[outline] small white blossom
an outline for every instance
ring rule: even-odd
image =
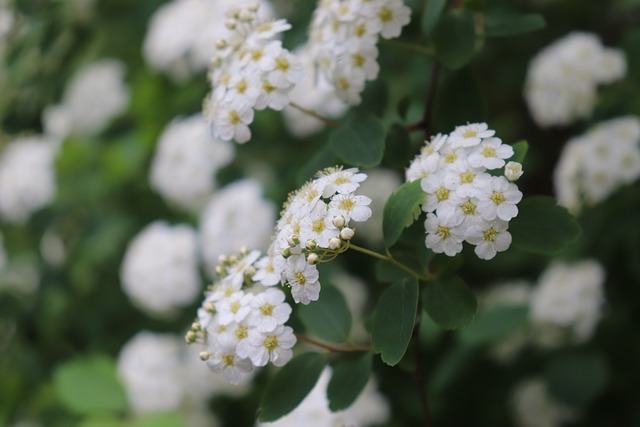
[[[320,291],[319,274],[316,266],[308,264],[304,256],[298,255],[287,259],[284,272],[287,282],[291,287],[291,292],[295,302],[298,303],[307,304],[318,299]]]
[[[505,171],[504,176],[510,181],[517,181],[521,177],[523,173],[522,164],[512,161],[507,163],[505,167]]]

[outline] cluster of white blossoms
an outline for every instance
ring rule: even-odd
[[[146,62],[154,69],[167,73],[176,81],[183,81],[196,73],[206,70],[208,65],[216,50],[215,44],[220,39],[228,36],[229,30],[225,27],[226,11],[231,7],[250,3],[249,1],[235,0],[174,0],[160,6],[151,17],[143,45],[143,55]],[[271,13],[271,7],[268,1],[260,0],[260,15],[266,19]]]
[[[322,78],[332,85],[338,97],[350,104],[358,104],[362,101],[360,95],[367,81],[376,80],[379,70],[377,61],[378,51],[377,44],[379,36],[388,39],[398,37],[403,27],[410,22],[411,10],[400,0],[324,0],[319,2],[313,16],[309,32],[309,43],[308,48],[314,60],[314,65]]]
[[[525,98],[533,118],[538,125],[544,127],[569,124],[577,119],[586,118],[591,114],[596,101],[598,85],[611,83],[623,77],[626,72],[626,61],[622,51],[614,48],[604,48],[596,34],[581,32],[574,32],[555,42],[536,55],[530,63],[525,86]]]
[[[66,87],[61,104],[47,107],[43,113],[43,126],[47,134],[63,140],[69,135],[82,136],[88,136],[96,134],[103,130],[109,123],[113,119],[124,112],[128,105],[130,96],[129,90],[124,81],[125,67],[124,63],[116,59],[103,59],[90,64],[78,70]]]
[[[560,427],[576,419],[577,413],[572,409],[559,402],[550,395],[545,384],[541,379],[535,378],[529,378],[519,383],[513,391],[511,402],[512,410],[517,427]]]
[[[566,264],[557,262],[548,267],[542,275],[532,293],[530,311],[534,344],[542,347],[551,348],[567,343],[582,343],[589,339],[593,334],[602,314],[604,303],[604,290],[605,272],[602,266],[594,260],[586,260],[573,264]]]
[[[40,209],[50,203],[56,192],[56,183],[54,165],[57,148],[56,142],[44,136],[29,136],[15,139],[0,148],[0,219],[13,223],[26,221],[32,213]]]
[[[256,367],[266,366],[270,362],[276,366],[284,366],[292,357],[292,348],[296,342],[292,328],[284,325],[293,310],[285,300],[285,294],[281,289],[261,285],[258,279],[257,264],[261,253],[256,250],[251,251],[243,249],[239,255],[221,256],[217,270],[219,277],[206,291],[206,296],[198,312],[197,318],[186,336],[187,343],[201,343],[205,348],[200,354],[201,359],[206,361],[211,370],[221,375],[232,384],[240,383]]]
[[[331,369],[326,367],[314,387],[305,398],[292,412],[272,423],[257,423],[255,427],[297,427],[301,426],[328,427],[348,426],[353,427],[363,427],[383,424],[389,420],[390,412],[389,404],[384,397],[377,389],[376,382],[371,378],[360,395],[352,405],[344,410],[333,413],[329,408],[329,402],[327,398],[327,389],[331,376]]]
[[[302,79],[304,74],[302,65],[298,59],[282,46],[282,41],[274,39],[278,34],[289,29],[291,24],[284,20],[263,19],[258,14],[259,4],[255,3],[248,6],[236,7],[229,10],[226,25],[231,31],[228,38],[218,40],[216,44],[217,51],[212,60],[209,73],[211,90],[203,104],[204,114],[212,125],[214,136],[224,140],[234,140],[239,143],[245,143],[252,137],[248,126],[254,119],[254,109],[261,110],[267,108],[282,110],[289,102],[289,93]]]
[[[274,239],[268,251],[268,255],[259,261],[256,279],[266,286],[271,286],[280,282],[290,286],[293,299],[297,303],[307,304],[318,299],[321,286],[319,280],[318,263],[332,260],[340,253],[346,251],[355,232],[350,226],[350,221],[363,222],[369,219],[372,214],[370,207],[371,199],[363,195],[356,194],[357,189],[367,176],[356,168],[344,169],[336,167],[326,169],[318,173],[316,178],[310,181],[289,196],[276,227]]]
[[[423,147],[420,154],[413,160],[406,172],[407,181],[421,179],[421,186],[426,195],[421,209],[428,214],[425,222],[426,234],[426,246],[434,252],[454,256],[462,250],[464,241],[476,246],[475,253],[482,259],[491,259],[499,252],[505,251],[511,244],[511,234],[507,231],[509,221],[518,214],[517,205],[523,196],[514,182],[522,175],[522,166],[517,162],[505,162],[515,154],[511,146],[503,143],[484,122],[458,126],[450,135],[439,134]],[[488,171],[498,171],[504,167],[504,175],[494,176]]]
[[[199,231],[200,242],[204,263],[211,277],[215,277],[219,257],[223,255],[236,252],[238,248],[243,246],[263,250],[268,247],[276,218],[276,207],[273,202],[264,198],[261,184],[256,180],[248,178],[234,182],[215,192],[201,213]]]
[[[229,164],[234,159],[235,151],[234,146],[228,142],[215,139],[211,136],[210,127],[200,114],[185,118],[175,119],[165,128],[159,139],[150,170],[150,185],[168,201],[184,209],[198,212],[204,205],[215,189],[215,173],[221,168]]]
[[[621,185],[632,183],[640,177],[640,119],[634,116],[627,116],[606,121],[595,126],[585,133],[568,141],[564,148],[554,173],[554,181],[555,191],[560,204],[566,207],[575,213],[579,212],[584,205],[591,206],[604,200]]]
[[[121,279],[123,290],[134,304],[153,315],[172,315],[178,308],[193,302],[202,289],[198,269],[197,236],[191,227],[184,225],[171,226],[163,221],[157,221],[147,226],[130,242],[121,267]]]

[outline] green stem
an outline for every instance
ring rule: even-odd
[[[349,243],[349,247],[355,250],[373,257],[390,263],[394,265],[422,281],[428,282],[428,281],[432,280],[432,277],[428,277],[420,274],[404,264],[398,261],[392,257],[387,249],[387,255],[381,254],[371,250]]]
[[[392,40],[380,39],[379,43],[385,44],[396,47],[408,50],[428,56],[432,56],[435,54],[435,50],[431,47],[426,47],[415,44],[396,41],[397,40]]]
[[[290,101],[290,106],[300,111],[301,112],[317,119],[324,123],[324,124],[333,128],[339,128],[340,126],[339,124],[319,114],[314,111],[301,106],[298,104]]]
[[[372,348],[369,346],[355,346],[347,347],[337,346],[327,343],[318,340],[312,337],[299,333],[295,333],[296,338],[301,341],[304,341],[311,344],[316,346],[327,350],[331,352],[347,353],[348,352],[371,352]]]

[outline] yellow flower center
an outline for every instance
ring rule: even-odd
[[[390,8],[385,7],[383,8],[382,8],[379,14],[380,20],[385,23],[391,21],[393,18],[393,12]]]
[[[497,154],[495,149],[491,147],[485,147],[482,152],[482,155],[488,158],[496,157]]]
[[[349,212],[354,208],[355,204],[355,202],[351,199],[342,199],[339,203],[339,208],[342,210]]]
[[[450,191],[447,189],[443,187],[440,187],[435,193],[436,196],[439,201],[443,201],[448,199]]]
[[[450,228],[448,227],[443,226],[439,226],[438,230],[436,234],[443,239],[450,237]]]
[[[354,30],[354,34],[358,37],[362,37],[366,32],[366,28],[365,24],[360,24],[356,26]]]
[[[461,183],[472,183],[475,177],[475,174],[469,171],[461,173],[460,175],[460,179]]]
[[[312,225],[312,231],[316,233],[320,233],[325,230],[325,225],[324,218],[320,218],[322,219],[315,220]]]
[[[262,84],[262,88],[264,92],[269,93],[273,92],[276,88],[272,85],[266,80],[264,80]]]
[[[278,58],[277,60],[276,58],[276,68],[281,71],[285,72],[289,70],[290,66],[290,64],[286,59],[282,58]]]
[[[270,304],[266,303],[260,306],[260,311],[262,315],[267,316],[271,316],[273,312],[274,308],[274,306]]]
[[[229,120],[231,124],[236,125],[241,122],[241,120],[240,116],[237,111],[233,110],[234,111],[229,112]]]
[[[492,227],[487,230],[483,231],[483,238],[485,241],[489,241],[491,242],[495,240],[498,234],[496,230],[495,231]]]
[[[298,284],[302,286],[304,286],[306,283],[306,278],[302,272],[297,272],[295,275],[295,279]]]
[[[248,329],[244,326],[239,326],[236,331],[235,334],[236,338],[240,340],[244,339],[248,337]]]
[[[354,66],[355,66],[360,68],[364,66],[366,60],[364,56],[358,53],[353,55],[353,60]]]
[[[222,356],[222,360],[225,367],[228,366],[233,366],[234,364],[234,355],[229,354],[225,354]]]
[[[348,80],[348,79],[344,78],[339,78],[337,83],[341,90],[347,90],[350,88],[350,84]]]
[[[248,87],[248,86],[245,80],[241,80],[236,86],[236,91],[237,89],[238,93],[243,94],[246,90]]]
[[[468,129],[463,135],[464,138],[472,138],[477,136],[477,132],[471,129]]]
[[[451,164],[457,160],[457,154],[454,152],[450,152],[445,155],[444,158],[445,163]]]
[[[490,197],[491,200],[497,205],[498,205],[504,202],[505,200],[504,194],[500,192],[496,191],[494,191]]]
[[[476,205],[471,201],[469,200],[460,206],[462,210],[465,215],[471,215],[475,213],[476,207]]]
[[[267,350],[271,351],[277,348],[279,343],[277,337],[273,336],[269,336],[265,338],[264,345],[266,349],[267,347]]]
[[[241,305],[239,301],[235,301],[230,305],[230,309],[233,314],[237,313],[241,307]]]

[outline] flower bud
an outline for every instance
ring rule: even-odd
[[[215,270],[215,271],[218,276],[221,276],[225,275],[226,271],[224,267],[220,265],[218,265]]]
[[[227,41],[224,39],[218,39],[216,42],[216,47],[219,49],[225,49],[228,45]]]
[[[315,251],[317,247],[317,243],[314,240],[310,239],[308,240],[307,240],[305,244],[305,248],[310,251]]]
[[[210,358],[211,354],[210,353],[206,351],[203,351],[199,353],[199,356],[202,361],[206,361]]]
[[[188,331],[185,337],[186,344],[187,343],[191,343],[195,342],[196,338],[196,334],[192,331]]]
[[[210,301],[211,302],[207,302],[204,306],[205,311],[211,314],[214,314],[216,310],[215,305],[214,303]]]
[[[340,237],[344,240],[348,241],[352,239],[355,233],[353,229],[346,227],[340,231]]]
[[[218,258],[218,263],[221,264],[226,264],[228,261],[228,257],[225,255],[220,255]]]
[[[508,162],[505,167],[504,176],[510,181],[515,181],[519,179],[523,174],[522,165],[517,162]]]
[[[329,249],[334,250],[336,250],[340,248],[341,244],[341,240],[338,238],[334,237],[334,238],[329,239]]]
[[[240,253],[242,256],[246,256],[249,252],[249,250],[246,246],[242,246],[240,249]]]
[[[287,239],[287,241],[290,247],[294,247],[298,245],[300,243],[299,238],[300,237],[296,234],[291,234]]]
[[[251,3],[246,6],[249,10],[253,12],[257,12],[258,11],[260,6],[259,3],[253,2],[255,3]]]
[[[344,227],[346,222],[344,217],[342,216],[335,216],[332,222],[334,226],[338,228],[342,228]]]
[[[238,17],[241,22],[250,22],[254,19],[255,15],[254,14],[250,9],[246,8],[242,8],[239,13],[239,17]]]
[[[319,256],[315,253],[310,253],[309,255],[308,253],[307,260],[308,264],[313,265],[317,264],[319,261]]]
[[[251,266],[250,266],[246,268],[244,272],[244,276],[250,278],[256,273],[256,271],[255,267]]]
[[[227,21],[226,19],[225,25],[229,30],[233,30],[235,29],[237,25],[237,21],[234,19],[228,19]]]
[[[291,252],[290,248],[286,248],[282,250],[282,256],[285,258],[287,258],[291,256]]]

